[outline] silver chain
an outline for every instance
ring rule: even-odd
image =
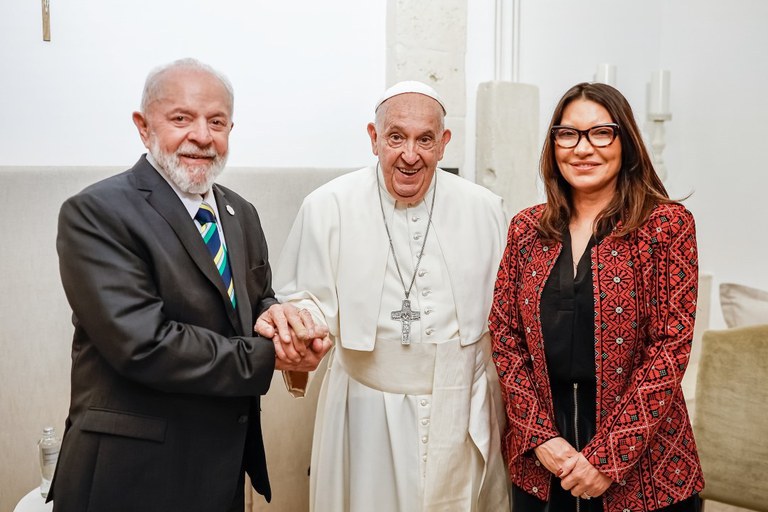
[[[389,230],[383,205],[379,175],[379,163],[377,162],[376,172],[377,188],[382,215],[384,224],[396,269],[402,285],[405,294],[405,298],[408,299],[413,286],[426,245],[427,238],[429,233],[436,195],[437,182],[437,170],[435,171],[434,178],[435,184],[431,203],[428,215],[428,220],[427,227],[425,231],[424,239],[410,283],[407,289],[397,259],[391,235]]]

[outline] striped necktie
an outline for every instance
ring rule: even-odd
[[[232,276],[226,248],[222,243],[218,230],[215,213],[211,206],[203,201],[194,219],[200,223],[200,230],[204,241],[213,259],[215,265],[223,281],[233,307],[236,307],[236,301]]]

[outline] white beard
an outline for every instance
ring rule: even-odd
[[[190,142],[185,142],[173,153],[167,153],[160,148],[159,142],[155,134],[151,132],[149,152],[171,181],[182,191],[191,194],[205,194],[211,187],[226,165],[227,154],[219,155],[212,146],[206,149],[201,148]],[[190,154],[213,158],[209,164],[191,167],[182,163],[179,157],[184,154]]]

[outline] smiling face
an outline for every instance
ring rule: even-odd
[[[225,165],[228,152],[228,139],[232,126],[232,103],[230,94],[222,82],[212,74],[200,69],[174,68],[164,72],[159,78],[153,98],[142,112],[135,112],[133,118],[143,142],[158,164],[178,187],[185,192],[205,194]]]
[[[622,160],[621,138],[619,134],[609,146],[598,148],[593,146],[584,135],[575,147],[567,149],[555,145],[555,158],[561,174],[571,187],[574,199],[587,196],[609,198],[614,195]],[[584,99],[576,99],[565,107],[559,125],[585,130],[597,125],[616,122],[611,117],[607,109],[598,103]]]
[[[445,147],[451,136],[450,131],[443,128],[443,110],[439,103],[426,95],[415,93],[405,93],[393,97],[387,100],[380,106],[376,116],[376,123],[368,124],[368,130],[371,141],[373,153],[378,156],[386,188],[395,200],[414,204],[422,200],[429,187],[439,162],[443,156]]]

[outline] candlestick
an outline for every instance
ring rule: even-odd
[[[614,64],[602,63],[597,65],[597,70],[594,77],[594,82],[602,83],[616,87],[617,68]]]
[[[671,118],[670,105],[670,81],[671,79],[669,70],[658,70],[653,72],[650,85],[649,93],[648,116],[654,118],[662,117],[667,118]]]
[[[652,157],[654,168],[657,174],[662,181],[665,181],[667,177],[667,169],[663,157],[663,151],[666,145],[665,138],[665,120],[651,120],[648,125],[648,129],[650,136],[650,143],[652,150]]]
[[[665,138],[665,128],[664,123],[672,119],[670,108],[670,90],[671,74],[669,70],[658,70],[652,72],[651,81],[648,85],[647,106],[647,118],[649,122],[647,126],[650,137],[650,142],[654,167],[658,175],[662,181],[666,180],[668,173],[663,157],[663,152],[666,145]]]

